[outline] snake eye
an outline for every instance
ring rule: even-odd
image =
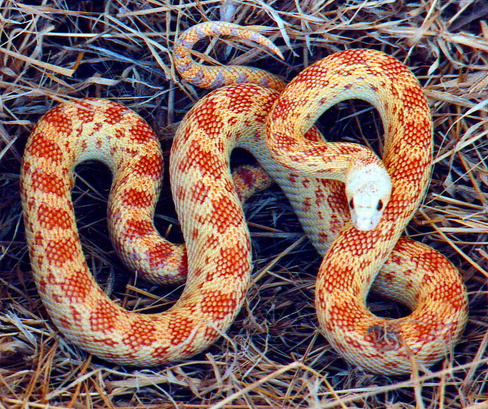
[[[377,205],[377,210],[380,211],[383,209],[383,201],[381,200],[380,199]]]
[[[354,200],[352,199],[350,199],[349,204],[350,209],[352,209],[353,211],[354,207]]]

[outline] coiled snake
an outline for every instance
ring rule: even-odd
[[[177,131],[171,153],[170,168],[171,187],[187,250],[164,241],[155,231],[152,219],[162,175],[162,157],[156,135],[138,115],[113,101],[88,99],[69,102],[54,108],[41,118],[29,139],[23,159],[21,187],[26,232],[33,272],[41,297],[58,329],[80,347],[111,362],[143,366],[160,364],[190,356],[208,347],[231,325],[244,300],[251,272],[250,237],[229,170],[229,154],[236,145],[250,150],[286,193],[310,238],[324,258],[317,277],[316,308],[321,331],[337,351],[349,361],[373,372],[392,374],[410,372],[413,358],[420,364],[429,365],[450,350],[463,329],[467,311],[466,293],[456,269],[435,250],[400,236],[420,202],[429,180],[432,151],[432,132],[429,110],[422,90],[409,70],[395,59],[379,52],[361,49],[341,52],[316,62],[297,76],[283,91],[281,81],[254,69],[202,67],[191,60],[189,50],[201,37],[222,34],[248,38],[272,48],[270,43],[250,30],[223,23],[203,23],[183,34],[175,47],[176,65],[184,77],[200,86],[217,87],[232,82],[256,82],[262,85],[240,84],[217,89],[199,101],[184,118]],[[108,214],[113,244],[129,266],[151,281],[175,281],[188,269],[187,283],[180,298],[170,310],[157,314],[139,314],[126,311],[103,293],[91,275],[82,252],[70,196],[74,166],[85,159],[99,159],[114,172]],[[380,113],[385,128],[384,164],[365,148],[352,144],[326,144],[311,126],[322,112],[341,100],[359,98],[370,102]],[[375,317],[365,307],[365,298],[374,279],[376,290],[412,308],[410,316],[392,320]],[[349,220],[351,208],[356,227]]]

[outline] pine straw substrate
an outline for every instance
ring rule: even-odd
[[[152,1],[33,1],[30,6],[13,1],[0,1],[1,112],[0,209],[1,281],[0,408],[269,408],[273,407],[354,408],[485,408],[487,384],[487,335],[486,286],[488,251],[488,162],[487,122],[488,46],[488,7],[485,1],[291,1],[261,2],[253,0],[232,2],[204,1],[186,4]],[[253,282],[240,315],[224,337],[195,358],[153,369],[119,367],[91,357],[71,344],[58,332],[45,312],[32,279],[23,231],[19,193],[19,170],[24,144],[39,116],[61,101],[87,96],[113,99],[138,111],[156,131],[167,154],[176,127],[186,111],[206,92],[180,82],[172,64],[172,46],[178,33],[198,22],[223,19],[244,25],[256,25],[280,46],[286,62],[279,61],[251,45],[224,39],[206,43],[198,50],[216,61],[261,66],[289,80],[313,61],[339,50],[362,47],[382,50],[405,62],[420,79],[430,102],[435,128],[435,166],[428,194],[405,233],[438,249],[459,268],[469,291],[470,319],[463,337],[449,356],[430,370],[404,378],[371,375],[346,364],[319,334],[313,306],[314,279],[320,260],[304,236],[290,207],[277,187],[253,198],[245,205],[254,243]],[[73,195],[88,264],[104,289],[130,309],[156,311],[166,308],[177,296],[178,290],[151,287],[134,281],[115,255],[107,237],[105,213],[110,177],[103,167],[90,163],[77,167],[78,175]],[[382,129],[375,111],[361,103],[342,103],[321,119],[331,138],[356,135],[362,143],[369,137],[373,145]],[[167,186],[162,194],[156,218],[159,230],[176,240],[180,238]],[[371,298],[370,308],[379,314],[399,316],[395,306]]]

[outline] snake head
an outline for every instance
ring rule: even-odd
[[[346,181],[346,194],[353,224],[358,230],[365,231],[374,229],[378,224],[390,198],[392,187],[390,176],[386,170],[382,165],[372,164],[361,168],[356,168],[347,174]]]

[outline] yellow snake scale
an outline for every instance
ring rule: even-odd
[[[336,53],[311,65],[283,89],[283,83],[265,72],[243,67],[204,67],[192,61],[189,49],[202,37],[221,34],[250,39],[277,51],[271,43],[253,31],[224,23],[204,23],[185,32],[175,46],[175,63],[183,77],[199,86],[219,88],[200,100],[185,117],[175,135],[170,162],[171,188],[186,245],[186,250],[165,241],[155,230],[152,219],[162,177],[162,157],[157,138],[145,121],[128,108],[107,100],[85,99],[64,103],[45,114],[36,125],[25,149],[22,168],[21,189],[26,232],[32,267],[38,290],[54,323],[67,338],[87,351],[111,362],[142,366],[158,365],[192,356],[208,347],[228,329],[242,306],[251,277],[250,237],[229,170],[229,154],[236,145],[250,150],[287,195],[316,249],[324,256],[316,283],[316,309],[321,331],[337,352],[351,363],[369,371],[386,374],[410,373],[414,360],[420,367],[433,363],[450,351],[463,329],[467,313],[466,293],[458,272],[447,259],[429,247],[400,236],[423,197],[429,180],[433,145],[430,113],[422,90],[410,71],[395,59],[377,51],[357,49]],[[108,209],[109,226],[115,247],[129,267],[153,282],[175,282],[188,270],[185,290],[174,306],[161,314],[131,313],[109,299],[97,285],[86,264],[76,226],[71,198],[74,165],[86,159],[97,159],[107,164],[114,174]],[[303,136],[322,112],[338,102],[353,98],[365,99],[377,109],[383,121],[385,133],[383,161],[393,184],[390,200],[376,229],[360,232],[352,226],[344,194],[343,171],[368,149],[353,144],[325,143],[313,128]],[[368,311],[364,300],[374,280],[376,291],[411,307],[411,315],[397,319],[381,319]],[[253,180],[253,173],[244,173],[244,184]],[[224,86],[230,82],[258,82]]]

